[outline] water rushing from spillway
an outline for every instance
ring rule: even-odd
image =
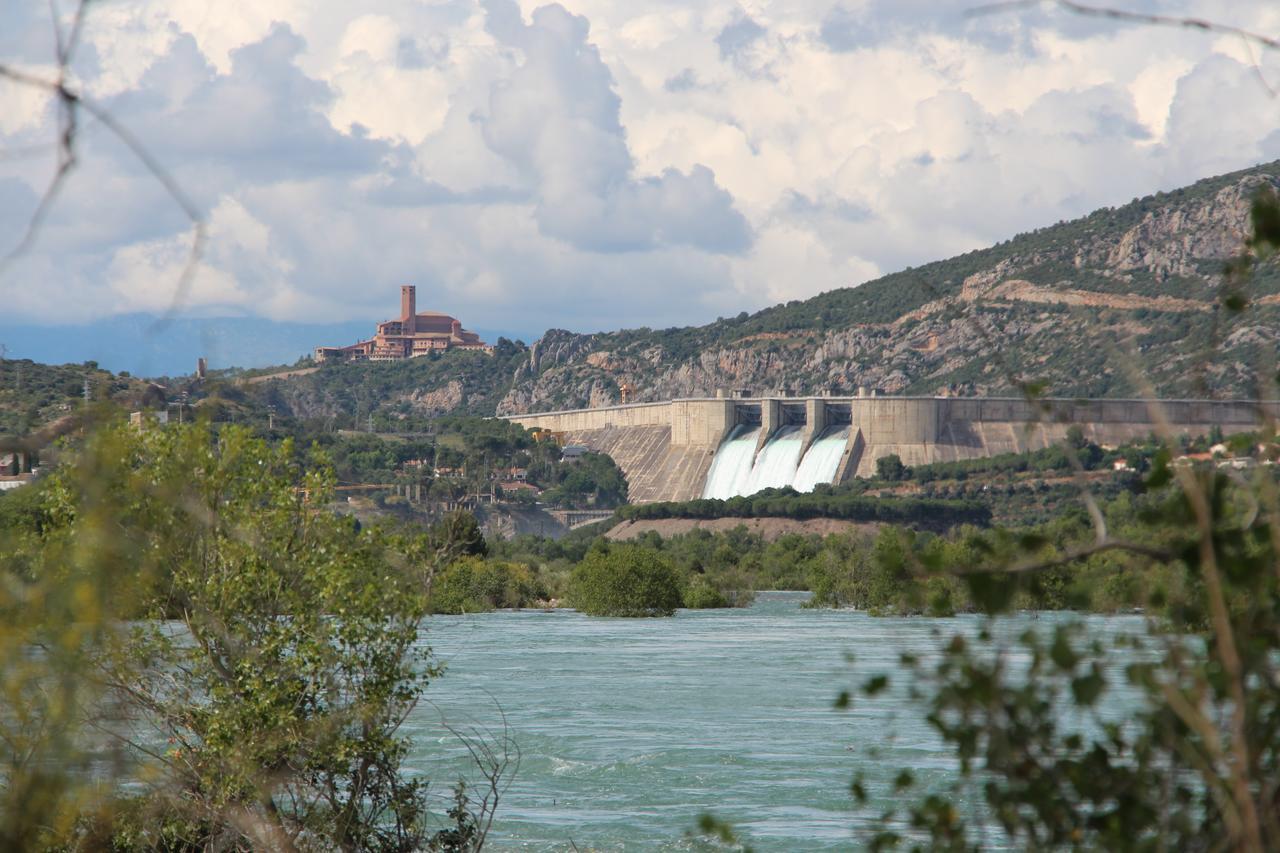
[[[718,449],[708,473],[703,493],[704,498],[726,499],[737,495],[748,494],[742,490],[747,488],[755,457],[755,452],[761,428],[738,425],[730,433]]]
[[[717,450],[707,477],[703,493],[704,498],[726,499],[737,496],[748,496],[769,488],[791,487],[800,492],[811,492],[818,483],[832,483],[835,479],[849,434],[849,426],[834,426],[826,429],[801,456],[804,433],[802,426],[783,426],[768,440],[757,455],[756,450],[761,428],[739,425],[733,429]]]
[[[818,483],[833,483],[847,443],[850,427],[832,426],[823,431],[805,453],[791,485],[798,492],[811,492]]]
[[[745,488],[740,494],[749,495],[770,488],[781,488],[791,485],[799,468],[803,437],[802,426],[782,426],[766,443],[756,458]]]

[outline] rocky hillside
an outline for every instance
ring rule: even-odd
[[[160,407],[165,403],[164,389],[125,374],[114,374],[99,368],[95,361],[76,365],[45,365],[26,359],[0,359],[0,436],[10,435],[23,436],[84,407],[86,389],[91,400],[97,402],[110,400],[123,407],[130,408],[145,405]]]
[[[501,414],[617,403],[621,385],[634,386],[636,401],[713,394],[717,388],[747,388],[755,394],[848,394],[865,385],[891,394],[996,394],[1010,391],[1018,381],[1044,381],[1052,395],[1121,396],[1140,393],[1147,381],[1162,395],[1232,395],[1253,393],[1254,368],[1274,361],[1280,314],[1280,271],[1271,263],[1258,268],[1248,286],[1252,306],[1240,316],[1228,317],[1216,307],[1225,261],[1241,253],[1253,197],[1266,188],[1280,187],[1280,162],[1139,200],[1015,238],[997,246],[816,297],[696,328],[626,331],[586,335],[552,330],[531,348],[497,407]]]

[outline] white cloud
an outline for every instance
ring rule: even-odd
[[[1041,10],[967,18],[968,0],[563,0],[368,0],[350,8],[292,0],[230,0],[212,13],[202,0],[94,5],[77,74],[156,154],[210,219],[212,241],[187,307],[316,320],[386,315],[399,282],[419,283],[425,304],[459,314],[470,324],[537,333],[550,324],[583,329],[696,322],[814,293],[1007,238],[1011,234],[1280,155],[1270,99],[1256,71],[1280,86],[1280,59],[1264,55],[1257,70],[1238,42],[1179,30],[1121,26]],[[81,165],[35,250],[0,280],[9,310],[34,321],[166,308],[188,240],[184,216],[130,153],[99,126],[86,137]],[[0,84],[0,149],[53,138],[52,110],[33,92]],[[9,234],[21,226],[53,164],[48,158],[0,159],[0,222]],[[1132,8],[1216,18],[1266,31],[1280,27],[1280,12],[1263,3],[1140,0]],[[24,8],[0,33],[0,57],[48,70],[48,21]]]
[[[355,125],[361,125],[376,137],[418,144],[431,134],[440,130],[447,114],[449,102],[449,82],[444,72],[434,65],[447,60],[447,40],[427,40],[425,47],[387,15],[365,15],[351,22],[343,36],[340,49],[342,56],[331,79],[339,97],[328,115],[335,127],[348,131]]]
[[[526,26],[513,0],[484,0],[489,32],[506,47],[521,52],[523,61],[507,76],[492,85],[487,112],[480,120],[487,147],[515,166],[538,196],[536,218],[545,233],[587,251],[630,251],[652,249],[662,245],[686,244],[714,251],[733,252],[745,248],[750,240],[748,226],[709,168],[697,163],[687,172],[667,167],[659,174],[638,179],[620,118],[620,101],[613,88],[613,78],[588,37],[589,22],[557,5],[539,7]]]

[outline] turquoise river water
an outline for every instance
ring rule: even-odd
[[[901,652],[934,655],[942,635],[977,631],[984,620],[969,615],[951,619],[875,618],[857,612],[801,609],[805,594],[769,593],[746,610],[680,611],[673,619],[593,619],[571,611],[518,611],[430,619],[424,638],[449,671],[433,684],[405,727],[415,742],[411,768],[432,778],[436,810],[443,812],[450,779],[471,772],[461,746],[445,727],[502,729],[502,715],[521,752],[520,765],[497,813],[492,847],[516,850],[691,850],[686,834],[705,810],[727,819],[756,850],[835,850],[855,848],[871,811],[858,811],[849,795],[849,783],[857,771],[887,781],[894,768],[909,766],[926,786],[950,777],[952,765],[900,684],[876,702],[856,701],[850,711],[832,707],[837,694],[877,672],[898,672]],[[1050,614],[1000,619],[998,636],[1009,644],[1024,628],[1083,618],[1092,636],[1141,631],[1141,618]]]

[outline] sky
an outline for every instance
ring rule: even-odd
[[[582,331],[699,323],[861,282],[1154,192],[1279,157],[1280,54],[1257,56],[1237,37],[1082,19],[1047,7],[973,16],[974,0],[564,0],[558,4],[509,0],[98,0],[88,14],[72,77],[162,164],[208,222],[209,242],[189,292],[175,303],[175,288],[190,245],[190,223],[159,182],[101,122],[86,120],[75,168],[33,247],[0,270],[1,319],[9,325],[77,324],[172,310],[182,317],[244,316],[283,323],[375,322],[397,313],[399,285],[417,284],[419,309],[451,312],[469,327],[509,330],[531,340],[550,327]],[[0,80],[0,254],[16,246],[52,172],[57,114],[40,92]],[[38,74],[53,74],[54,41],[47,6],[31,0],[0,0],[0,62]],[[1280,35],[1280,3],[1135,0],[1122,8],[1206,17]]]

